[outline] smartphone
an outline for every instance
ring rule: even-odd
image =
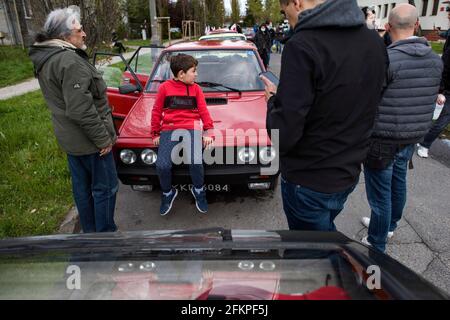
[[[258,75],[266,77],[266,78],[270,81],[276,86],[280,85],[279,84],[279,80],[277,76],[271,72],[269,71],[265,71],[267,72],[262,72]]]

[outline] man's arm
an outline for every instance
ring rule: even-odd
[[[65,113],[67,117],[79,125],[87,136],[96,146],[100,150],[110,147],[113,143],[104,122],[100,117],[93,101],[93,96],[90,90],[92,81],[92,73],[86,67],[76,63],[71,63],[63,70],[62,79],[62,91],[66,107]]]
[[[268,109],[266,126],[268,130],[279,130],[279,146],[280,154],[286,154],[295,147],[302,137],[304,129],[306,116],[313,105],[315,96],[315,61],[311,58],[312,53],[308,50],[297,43],[291,41],[287,43],[283,52],[281,73],[279,86],[275,95],[268,100]]]
[[[449,79],[448,78],[450,75],[450,51],[449,53],[450,46],[445,46],[446,49],[443,54],[442,59],[444,65],[439,92],[440,93],[444,93],[445,89],[450,87]],[[449,37],[446,41],[450,41]]]

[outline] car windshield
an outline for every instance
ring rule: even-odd
[[[262,70],[255,53],[253,50],[199,50],[197,51],[187,51],[167,52],[161,58],[147,86],[147,91],[156,92],[161,82],[173,78],[173,75],[170,69],[170,58],[174,55],[182,53],[191,55],[198,60],[198,65],[197,69],[198,73],[197,82],[207,82],[220,84],[237,89],[241,91],[260,91],[264,90],[264,86],[259,77]],[[212,91],[230,91],[219,86],[211,87],[202,88],[205,92]]]

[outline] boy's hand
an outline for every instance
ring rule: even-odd
[[[160,137],[158,137],[160,136],[156,137],[152,139],[155,146],[159,146],[160,141]]]
[[[209,149],[213,144],[214,141],[212,137],[203,137],[203,144],[204,148],[205,148]]]

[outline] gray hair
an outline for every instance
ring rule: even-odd
[[[390,12],[388,20],[392,28],[397,29],[406,30],[410,29],[414,29],[415,25],[418,20],[418,14],[417,9],[413,6],[405,3],[397,6]]]
[[[36,41],[41,42],[53,39],[64,39],[70,35],[73,29],[73,27],[76,23],[81,21],[80,18],[80,10],[78,6],[73,5],[66,8],[58,9],[51,12],[47,17],[46,21],[42,30],[36,36]]]

